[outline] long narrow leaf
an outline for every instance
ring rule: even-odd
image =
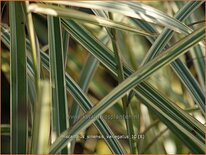
[[[25,23],[23,15],[22,5],[21,2],[10,2],[9,5],[10,20],[11,30],[11,45],[10,43],[11,49],[10,47],[11,53],[11,152],[15,154],[19,153],[23,154],[27,153],[26,147],[27,145],[27,135],[28,129],[27,131],[28,126],[27,125],[28,121],[27,108],[28,107],[27,102],[27,87],[26,58],[26,53],[25,42],[26,44],[25,35],[25,28],[24,30]]]
[[[93,105],[90,101],[84,94],[81,89],[67,73],[66,76],[66,83],[67,89],[78,103],[82,109],[86,112],[90,110],[93,106]],[[97,127],[100,132],[104,137],[111,136],[111,138],[107,138],[105,139],[113,153],[120,154],[124,154],[126,153],[124,149],[118,141],[118,140],[114,138],[114,134],[107,124],[104,120],[100,118],[100,119],[95,122],[95,126]],[[49,68],[49,60],[48,56],[44,53],[43,52],[41,53],[43,64],[44,62],[44,68],[45,66],[48,70]]]
[[[149,36],[152,35],[157,35],[155,34],[149,33],[139,30],[138,29],[122,23],[113,21],[111,20],[96,16],[85,13],[75,10],[67,8],[63,8],[59,6],[50,5],[38,4],[30,4],[28,8],[28,10],[32,12],[45,14],[49,15],[62,17],[69,18],[76,20],[77,20],[80,22],[81,22],[85,21],[90,23],[114,28],[127,31],[138,33],[138,34],[143,35]]]
[[[160,52],[162,51],[162,50],[167,44],[172,37],[174,33],[173,31],[167,28],[166,27],[163,31],[152,45],[152,46],[148,52],[147,53],[147,54],[142,62],[142,65],[146,64],[148,62],[153,58]],[[176,19],[182,21],[183,21],[195,10],[204,2],[202,1],[192,1],[187,3],[179,10],[175,16]],[[164,40],[164,42],[161,41]]]
[[[193,153],[203,153],[203,149],[201,148],[204,144],[204,131],[203,126],[196,122],[195,122],[196,120],[191,117],[189,118],[190,115],[187,114],[182,111],[178,106],[174,106],[175,103],[172,104],[168,99],[162,95],[161,95],[151,87],[151,85],[147,83],[143,83],[137,87],[134,91],[135,91],[136,95],[150,110],[152,112],[156,115],[157,115],[160,120],[165,123],[170,130],[175,133],[175,135],[179,137],[181,141],[189,147]],[[202,141],[198,146],[191,137],[193,137],[196,133],[198,129],[198,128],[202,128],[198,131],[201,135],[200,136],[200,141]],[[193,125],[188,125],[192,123],[194,123]],[[195,134],[191,134],[193,131]],[[168,104],[169,101],[171,104]],[[166,113],[163,112],[166,111]],[[155,92],[153,93],[150,92]]]
[[[50,57],[50,65],[51,69],[50,76],[51,74],[52,92],[52,100],[53,110],[52,114],[53,118],[53,131],[58,137],[68,126],[68,120],[67,122],[68,114],[67,102],[66,98],[65,79],[64,62],[63,55],[64,55],[62,47],[62,39],[61,32],[60,19],[56,17],[48,17],[48,28]],[[62,152],[66,153],[66,149]]]
[[[193,98],[199,106],[203,114],[204,114],[204,109],[205,103],[204,105],[205,100],[204,93],[200,87],[196,80],[187,68],[181,61],[182,60],[178,59],[171,63],[171,66],[177,74],[179,78],[180,78],[182,82],[188,89]],[[152,43],[152,47],[150,49],[147,53],[141,64],[141,66],[142,66],[148,62],[161,52],[165,47],[168,47],[167,44],[172,37],[174,33],[173,31],[166,28],[165,28],[156,40],[154,41],[151,40],[153,38],[150,38],[151,43]],[[175,18],[181,21],[183,21],[195,10],[204,2],[202,1],[190,1],[185,4],[185,6],[180,9],[175,16]],[[145,27],[142,27],[143,29],[148,31],[149,30]]]
[[[89,100],[84,94],[80,88],[68,74],[66,74],[66,83],[67,89],[78,103],[79,103],[80,107],[86,112],[90,110],[93,106],[91,102]],[[125,152],[124,148],[121,145],[118,141],[118,140],[114,138],[114,134],[107,124],[104,120],[100,118],[100,119],[95,122],[95,126],[97,127],[100,132],[104,137],[111,136],[111,138],[105,138],[105,139],[113,153],[122,154],[126,153]],[[40,53],[42,54],[42,60],[44,64],[44,65],[48,70],[48,64],[49,60],[48,56],[44,53]]]
[[[28,24],[28,28],[29,34],[31,45],[32,53],[32,57],[34,66],[35,78],[35,83],[36,91],[38,91],[38,83],[40,79],[40,72],[39,74],[40,66],[38,56],[39,54],[37,50],[37,46],[35,33],[33,21],[31,12],[30,11],[27,15]],[[27,13],[28,11],[29,2],[27,1],[26,3],[25,1],[26,4]]]
[[[205,83],[204,85],[205,81],[205,66],[203,51],[205,48],[200,46],[198,43],[198,45],[194,47],[192,51],[190,53],[193,59],[194,59],[193,63],[194,61],[194,66],[197,72],[198,78],[204,92]],[[194,12],[193,16],[190,16],[188,20],[191,24],[195,18],[195,16],[197,20],[201,14],[196,13],[196,15]],[[176,6],[183,7],[179,4],[181,3],[177,1],[176,3],[178,5]]]
[[[94,70],[95,71],[98,64],[98,60],[92,55],[90,55],[87,60],[86,64],[85,64],[81,74],[80,79],[79,86],[81,87],[82,91],[86,92],[88,88],[89,84],[89,83],[91,80],[94,74]],[[72,115],[70,122],[72,124],[74,124],[78,117],[79,110],[78,106],[79,105],[74,102],[72,105],[73,105],[71,109],[72,109],[70,115],[71,117]]]
[[[63,25],[65,26],[72,36],[90,52],[107,68],[116,76],[117,76],[116,68],[116,64],[114,62],[114,57],[111,53],[109,49],[107,48],[96,39],[87,31],[82,27],[81,27],[75,23],[76,22],[62,20]],[[164,106],[169,107],[166,109],[171,109],[175,110],[175,114],[174,112],[169,115],[179,123],[181,123],[182,119],[187,119],[186,120],[183,121],[189,122],[183,125],[186,125],[185,128],[188,128],[188,130],[192,129],[191,126],[195,126],[194,128],[198,128],[203,125],[192,124],[197,121],[188,115],[187,114],[188,120],[185,115],[185,113],[183,116],[181,111],[180,111],[174,106],[171,107],[171,105],[174,105],[171,101],[167,100],[167,102],[165,102]],[[164,99],[163,95],[158,93],[158,96],[156,96],[154,101],[152,102],[153,106],[162,102],[158,97],[159,96],[160,96]],[[130,75],[133,71],[126,66],[124,64],[124,69],[125,75],[126,77]],[[164,118],[167,113],[167,110],[160,106],[159,108],[163,111],[160,115]],[[150,90],[150,94],[156,94],[157,90],[149,86]],[[204,136],[204,132],[202,126],[199,132]],[[142,89],[143,89],[142,85],[144,82],[138,86],[137,90]],[[181,115],[181,117],[176,118],[176,114]],[[167,121],[163,119],[160,119],[165,123],[167,123]],[[185,144],[189,141],[184,141],[184,139],[182,139]],[[177,133],[176,134],[180,136],[182,134]],[[140,94],[144,96],[147,94]],[[190,121],[190,126],[187,125],[189,123]],[[144,103],[148,106],[150,105],[145,103]],[[176,129],[174,132],[178,132]],[[193,148],[189,148],[191,149],[195,151]]]
[[[79,85],[82,90],[82,91],[86,92],[88,88],[90,82],[98,65],[99,64],[97,59],[92,55],[89,55],[89,56],[85,65],[84,64],[84,68],[82,70],[79,82]],[[74,124],[77,120],[79,115],[80,109],[80,105],[79,107],[78,103],[74,102],[72,104],[70,116],[71,117],[70,122],[70,124]],[[71,149],[74,149],[75,141],[72,141],[72,146],[73,148]]]
[[[92,9],[105,10],[112,12],[114,12],[125,15],[126,16],[143,20],[149,22],[162,25],[167,27],[177,32],[181,32],[186,33],[191,32],[186,25],[183,24],[174,18],[169,16],[154,8],[146,5],[139,2],[131,3],[133,2],[120,2],[94,1],[75,2],[73,1],[47,1],[49,3],[54,3],[67,5],[80,7]]]
[[[37,114],[34,121],[34,132],[32,133],[33,135],[33,140],[31,153],[44,154],[48,152],[49,146],[50,120],[51,102],[51,94],[50,85],[48,81],[42,81],[39,81],[39,89],[38,100],[35,105],[35,114]]]
[[[140,69],[129,77],[127,79],[114,89],[105,97],[94,107],[86,114],[86,116],[81,118],[71,129],[64,131],[61,135],[54,143],[51,147],[50,153],[54,153],[59,151],[72,139],[67,139],[66,137],[71,135],[75,135],[95,121],[95,119],[90,119],[101,115],[102,114],[110,107],[130,90],[138,84],[152,73],[157,70],[164,65],[168,64],[169,63],[185,52],[190,48],[199,42],[203,39],[205,35],[204,28],[200,29],[201,30],[196,31],[190,35],[189,35],[183,39],[178,43],[159,56],[149,63]],[[198,144],[200,148],[200,149],[204,150],[204,146],[198,139],[194,139],[195,137],[196,136],[192,136],[193,139],[197,146]],[[186,133],[189,134],[189,132]]]
[[[130,106],[128,106],[127,101],[127,96],[122,97],[123,109],[125,116],[125,117],[129,117],[125,119],[126,129],[127,127],[127,133],[129,137],[129,141],[130,151],[131,154],[136,154],[138,152],[137,149],[135,140],[131,137],[134,135],[135,135],[133,125],[132,119],[130,118],[131,112]],[[116,42],[117,38],[116,31],[114,29],[110,29],[112,44],[113,49],[115,56],[115,60],[117,65],[118,81],[120,84],[123,80],[124,82],[124,75],[123,64],[121,62],[121,57],[117,41]],[[113,19],[112,15],[113,14],[109,13],[109,17],[112,19]]]
[[[111,136],[111,138],[107,138],[105,139],[106,141],[113,153],[118,154],[125,154],[126,152],[117,139],[113,138],[115,137],[114,134],[107,124],[103,119],[99,119],[95,124],[98,129],[100,132],[104,137]],[[72,79],[67,73],[66,76],[66,81],[67,91],[69,91],[72,95],[76,101],[85,112],[89,111],[93,106],[91,102],[89,100],[84,94],[79,87]],[[9,46],[10,40],[10,36],[6,28],[4,27],[2,27],[1,36],[2,36],[2,40],[5,44],[8,48]],[[41,51],[41,56],[42,62],[44,66],[48,71],[49,69],[49,59],[48,55]],[[28,61],[28,66],[27,66],[29,70],[30,76],[34,76],[34,73],[32,67],[31,58],[29,58]],[[29,41],[27,41],[27,50],[31,52],[31,49]]]
[[[98,58],[104,65],[112,67],[110,69],[114,74],[115,72],[115,65],[113,59],[113,58],[109,53],[108,55],[109,59],[105,59],[103,55],[101,54],[105,54],[104,53],[102,49],[102,53],[99,54],[101,55],[96,55]],[[155,95],[153,101],[151,101],[151,105],[156,106],[156,108],[157,108],[164,110],[157,114],[161,116],[163,115],[161,114],[167,114],[168,112],[165,113],[165,109],[162,109],[162,108],[161,105],[159,107],[157,103],[162,103],[162,101],[157,98],[157,96],[161,96],[159,93],[156,97]],[[179,110],[177,109],[175,109],[174,104],[170,102],[171,103],[166,102],[163,104],[164,106],[168,107],[169,104],[170,106],[170,107],[166,109],[168,110],[172,109],[172,113],[170,113],[171,121],[174,118]],[[87,43],[85,44],[88,50],[88,47],[91,52],[94,47],[96,50],[92,52],[98,51],[99,46],[98,48],[97,43],[96,46],[91,46],[92,48],[89,48],[89,42],[86,41],[90,40],[91,42],[91,38],[85,37],[87,38],[81,37],[78,39],[83,39],[81,43]],[[191,119],[191,121],[192,124],[190,124],[188,129],[193,128],[192,126],[194,126],[193,123],[195,123],[195,120],[192,119],[188,115],[188,119],[184,121],[187,122]],[[128,68],[124,66],[125,74],[126,76],[130,75],[132,71],[128,69]],[[157,90],[151,90],[153,89],[149,90],[150,96]],[[169,128],[174,129],[175,129],[174,124],[175,123],[171,123],[172,126]],[[9,41],[8,38],[4,38],[4,39],[7,43]],[[139,90],[142,90],[145,86],[143,87],[138,87]],[[174,131],[177,134],[182,132],[180,131]],[[78,27],[75,28],[77,34]],[[164,121],[162,122],[166,123],[169,121]],[[145,95],[148,94],[149,96],[149,94],[147,91],[147,93],[143,95]],[[176,121],[178,122],[179,116]],[[192,148],[194,151],[194,147],[189,147]],[[197,129],[198,127],[200,125],[197,125]],[[181,134],[178,135],[181,137]],[[183,142],[184,142],[184,137],[183,140],[182,138]],[[147,88],[151,88],[151,86]],[[145,103],[147,106],[149,105]],[[204,135],[204,131],[203,129],[203,133]],[[4,34],[3,37],[5,37]],[[9,32],[5,33],[6,34]],[[85,41],[83,40],[86,39]],[[106,61],[101,61],[104,60]],[[163,118],[166,116],[162,117]],[[83,32],[82,30],[81,32]],[[88,34],[87,32],[86,34]],[[137,92],[139,92],[138,90]],[[157,112],[156,110],[155,112]],[[163,120],[162,118],[161,120]],[[74,27],[74,24],[73,25]],[[101,58],[103,59],[100,59]]]

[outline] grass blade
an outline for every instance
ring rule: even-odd
[[[28,8],[29,11],[37,13],[45,14],[53,16],[56,16],[68,18],[72,19],[77,20],[80,22],[87,22],[98,25],[105,26],[122,30],[127,31],[134,32],[138,34],[148,36],[152,35],[156,35],[158,34],[153,34],[142,31],[123,23],[117,22],[107,19],[89,14],[85,13],[75,10],[67,8],[63,8],[59,6],[50,5],[38,4],[30,4]]]
[[[32,54],[33,63],[34,67],[35,77],[35,84],[36,90],[38,93],[38,83],[40,79],[40,63],[38,58],[39,58],[38,56],[39,54],[37,50],[36,36],[35,35],[34,26],[31,12],[28,11],[29,1],[25,2],[26,4],[26,9],[28,13],[27,14],[28,26],[28,30],[31,44]]]
[[[190,53],[193,59],[194,59],[193,63],[194,61],[194,66],[197,72],[198,78],[204,92],[205,83],[204,85],[205,81],[204,83],[205,75],[205,69],[204,56],[202,51],[204,50],[203,47],[201,47],[198,43],[198,45],[194,47]],[[199,14],[197,11],[196,15],[194,12],[194,16],[190,16],[188,20],[191,23],[193,23],[193,20],[196,16],[196,21],[198,17],[199,19],[199,16],[202,16],[202,14]],[[176,2],[177,6],[178,7],[182,7],[180,2]],[[203,0],[202,3],[204,2]]]
[[[165,28],[158,38],[156,40],[152,45],[152,46],[148,52],[147,53],[147,54],[142,62],[142,65],[146,64],[148,62],[153,58],[160,52],[162,51],[172,37],[174,33],[173,31],[167,28]],[[179,10],[175,16],[176,19],[182,21],[183,21],[195,10],[202,4],[202,1],[190,1],[192,2],[187,2],[187,4]],[[192,31],[192,29],[189,30]],[[163,38],[164,42],[162,40]]]
[[[19,153],[23,154],[27,153],[26,147],[27,145],[28,124],[27,106],[28,108],[27,101],[27,86],[26,55],[26,49],[25,45],[26,41],[25,31],[24,29],[25,23],[23,15],[22,3],[20,2],[10,2],[9,5],[10,20],[11,30],[11,45],[10,43],[11,49],[10,47],[11,53],[11,152],[15,154]]]
[[[113,63],[112,62],[114,62],[114,60],[112,56],[110,57],[108,53],[108,55],[109,59],[106,59],[104,59],[104,58],[102,54],[101,56],[101,52],[98,56],[96,54],[97,58],[99,56],[101,57],[102,55],[102,57],[101,62],[108,67],[109,65],[108,66],[108,62],[109,62],[110,62],[110,59],[111,57],[111,62],[111,66],[110,64],[111,68],[109,69],[114,73],[116,73],[114,67],[115,69],[115,65],[117,64]],[[157,107],[160,109],[160,107],[163,111],[162,113],[160,110],[161,114],[163,114],[169,110],[165,109],[167,108],[163,109],[162,106]],[[129,75],[131,73],[129,69],[128,71],[127,68],[126,69],[124,65],[124,71],[126,71],[126,75]],[[154,106],[156,104],[156,100],[158,99],[157,97],[153,99],[156,99],[154,100],[155,104],[152,102],[151,106],[152,105]],[[86,48],[89,44],[88,41],[84,41]],[[82,40],[88,37],[81,37],[83,38]],[[89,45],[93,48],[95,48],[95,46],[93,46]],[[167,104],[169,103],[164,104],[167,106],[165,107],[169,106]],[[173,126],[174,128],[174,123],[171,123]],[[104,53],[106,52],[102,51],[100,51]],[[168,120],[166,120],[170,122],[172,121]],[[173,114],[176,114],[176,110],[175,113]],[[189,119],[188,120],[191,118],[189,117],[188,117]],[[106,61],[104,63],[104,60]],[[167,122],[165,121],[164,121],[165,123]],[[178,132],[181,133],[181,131]],[[80,38],[79,40],[81,40]],[[186,120],[185,122],[187,122]],[[108,60],[109,60],[109,61],[107,61]],[[154,90],[153,91],[154,93]],[[156,111],[157,113],[157,110]]]
[[[130,106],[128,105],[127,100],[127,96],[124,96],[122,99],[124,113],[125,117],[125,121],[127,132],[127,133],[129,137],[130,153],[132,154],[136,154],[138,152],[137,149],[135,140],[131,137],[134,135],[135,135],[133,125],[132,119],[130,118],[131,112]],[[117,40],[116,31],[113,29],[110,30],[111,35],[112,45],[115,56],[115,60],[117,65],[118,81],[120,83],[124,81],[124,76],[123,65],[121,61],[121,57],[119,49],[120,49],[118,45]],[[112,19],[113,19],[112,15],[113,14],[109,13],[109,17]]]
[[[107,124],[104,120],[100,118],[95,122],[95,126],[97,127],[99,131],[104,137],[111,136],[112,138],[107,138],[105,139],[106,141],[113,153],[118,154],[124,154],[126,153],[124,149],[118,141],[117,139],[113,138],[114,137],[114,134]],[[86,112],[88,112],[93,106],[91,102],[89,100],[84,94],[81,89],[67,73],[66,75],[66,83],[67,89],[78,103],[79,103],[80,107]],[[43,52],[41,53],[43,64],[44,62],[44,68],[45,66],[48,70],[49,59],[48,56],[44,53]]]
[[[125,154],[126,152],[117,139],[113,138],[115,137],[114,134],[110,128],[104,120],[104,119],[99,118],[96,122],[94,122],[95,125],[99,131],[103,136],[104,137],[111,136],[111,138],[105,138],[105,140],[113,153],[118,154]],[[87,97],[86,97],[77,84],[75,84],[75,83],[69,75],[67,73],[66,77],[67,81],[67,89],[72,95],[76,101],[77,102],[78,102],[81,108],[86,112],[88,112],[93,106],[92,104]]]
[[[87,60],[86,64],[85,64],[80,77],[79,86],[82,90],[82,91],[87,92],[88,86],[89,86],[89,82],[90,82],[93,76],[98,64],[98,60],[92,55],[89,55],[88,59]],[[76,104],[75,102],[71,104],[74,106],[72,106],[70,116],[72,116],[70,120],[70,123],[73,124],[75,123],[78,117],[79,111],[78,104]]]
[[[95,124],[96,126],[100,132],[104,137],[111,136],[112,138],[107,138],[105,139],[106,141],[113,153],[118,154],[125,154],[126,152],[117,139],[113,138],[114,137],[114,134],[107,124],[103,119],[100,119],[95,122]],[[69,91],[80,106],[85,112],[89,111],[93,106],[91,102],[89,100],[84,94],[79,87],[72,79],[67,73],[66,76],[66,81],[67,91]],[[8,32],[5,27],[2,27],[1,36],[2,34],[2,41],[9,47],[10,40],[10,36]],[[49,69],[49,59],[48,55],[41,51],[41,56],[42,62],[44,66],[48,71]],[[31,76],[34,76],[34,73],[32,68],[31,57],[28,62],[28,65],[29,71],[31,74]],[[27,41],[27,50],[31,52],[31,49],[29,41]]]
[[[38,100],[36,104],[35,105],[35,114],[39,114],[37,115],[35,115],[34,124],[33,136],[32,140],[33,140],[32,146],[31,153],[41,154],[45,154],[48,152],[49,148],[49,144],[50,128],[50,118],[51,100],[51,92],[50,85],[48,81],[40,81],[39,84],[39,89]]]
[[[38,121],[40,121],[38,112],[40,112],[39,107],[37,106],[39,101],[39,90],[40,72],[40,62],[39,51],[36,49],[38,48],[37,46],[36,33],[35,35],[34,25],[31,13],[27,13],[28,11],[29,1],[25,2],[24,6],[27,14],[26,13],[27,18],[27,22],[29,37],[31,43],[32,57],[33,66],[34,76],[34,80],[29,77],[28,82],[28,89],[30,100],[32,105],[30,105],[31,109],[35,109],[33,110],[31,110],[31,116],[30,114],[32,125],[31,144],[29,150],[30,153],[36,153],[41,152],[41,149],[38,149],[42,146],[37,144],[42,144],[40,143],[38,135],[40,131],[39,129],[39,125]],[[34,87],[33,84],[33,80],[34,82]],[[40,104],[39,106],[41,106],[41,102]],[[45,138],[47,138],[46,135]],[[44,139],[47,140],[49,139]],[[34,117],[34,121],[33,119]]]
[[[67,32],[66,33],[64,29],[63,38],[63,45],[64,57],[64,61],[65,67],[66,69],[68,59],[68,55],[69,45],[69,39],[70,37],[68,33]]]
[[[95,119],[90,119],[102,114],[110,107],[114,104],[116,103],[116,101],[122,97],[130,90],[151,74],[162,66],[167,64],[178,57],[179,55],[184,53],[185,52],[190,48],[199,42],[203,39],[205,35],[204,28],[201,29],[196,31],[190,35],[186,37],[169,49],[168,48],[168,52],[165,52],[143,67],[129,77],[127,79],[114,89],[105,97],[93,108],[86,114],[86,117],[82,117],[73,127],[68,130],[64,131],[61,135],[54,143],[51,147],[50,153],[51,152],[52,153],[60,151],[71,139],[66,139],[61,137],[65,137],[68,135],[75,135],[95,121]],[[194,141],[198,146],[199,144],[203,152],[205,146],[200,144],[202,143],[198,140]]]
[[[91,102],[89,100],[84,94],[81,89],[67,73],[66,76],[66,83],[67,89],[74,98],[76,101],[85,112],[89,111],[93,106]],[[111,136],[112,138],[107,138],[105,139],[106,141],[113,153],[120,154],[124,154],[126,153],[124,149],[118,141],[117,139],[113,138],[114,137],[114,134],[107,124],[104,120],[100,118],[100,119],[95,122],[95,126],[97,127],[100,132],[104,137]],[[41,52],[42,61],[44,65],[48,70],[49,68],[49,58],[45,53]]]
[[[98,65],[99,64],[97,59],[92,55],[89,55],[89,56],[85,65],[84,64],[84,68],[82,70],[79,82],[79,87],[83,90],[81,91],[87,92],[88,87],[91,80]],[[72,125],[76,122],[79,115],[80,109],[80,105],[79,107],[78,103],[74,102],[72,104],[70,116],[71,116],[70,123]],[[72,147],[73,147],[72,149],[74,150],[75,141],[72,141]]]
[[[104,10],[117,13],[122,14],[126,16],[134,18],[143,20],[148,22],[157,24],[162,25],[171,29],[177,32],[180,32],[187,33],[191,32],[186,25],[183,24],[174,18],[169,16],[154,8],[143,4],[139,2],[134,2],[136,3],[130,2],[112,2],[94,1],[96,2],[88,1],[81,2],[65,1],[58,2],[52,1],[46,1],[49,3],[54,3],[67,5],[79,7],[87,8],[91,9]]]
[[[200,153],[202,151],[192,142],[182,131],[184,130],[185,132],[185,128],[189,131],[195,130],[197,133],[201,125],[197,123],[195,119],[194,119],[189,115],[183,113],[175,104],[170,101],[165,99],[165,97],[158,93],[155,89],[150,86],[152,85],[145,85],[144,82],[138,86],[136,93],[141,96],[143,96],[145,101],[147,101],[143,103],[150,108],[149,109],[153,111],[180,139],[194,152]],[[111,61],[109,60],[104,62],[103,59],[99,59],[104,65],[108,66],[110,61],[111,63],[111,69],[116,75],[115,70],[115,65],[113,60],[112,55],[110,55]],[[8,46],[9,42],[9,36],[8,31],[3,29],[3,33],[2,37],[5,44]],[[131,70],[124,66],[125,75],[127,76],[131,74],[132,72]],[[178,129],[176,127],[177,123],[182,123],[180,122],[184,122],[185,123],[181,125],[187,126],[184,128]],[[49,58],[43,53],[41,53],[42,58]],[[202,129],[202,133],[204,136],[204,126]],[[85,41],[92,40],[88,38],[87,38]],[[48,66],[48,62],[43,64]],[[71,84],[69,85],[68,83],[67,87],[72,86]],[[102,56],[100,55],[100,57],[104,58],[103,54]],[[145,93],[141,92],[143,91],[147,91]],[[171,112],[168,112],[168,110],[171,110]],[[84,45],[89,45],[88,43]],[[101,54],[105,53],[103,52],[99,54]],[[99,58],[98,54],[96,56]],[[95,46],[93,47],[97,47],[99,46]],[[169,118],[167,115],[169,114]],[[175,121],[173,120],[175,117]],[[78,28],[74,29],[77,30]],[[94,50],[97,51],[98,49]]]
[[[204,144],[204,129],[203,125],[198,122],[192,117],[186,113],[181,109],[177,106],[166,98],[162,95],[160,95],[157,91],[153,91],[154,87],[153,89],[150,84],[146,83],[142,83],[142,84],[138,86],[138,88],[134,90],[136,94],[136,95],[150,110],[155,113],[161,121],[165,123],[170,130],[175,133],[175,135],[179,137],[182,142],[184,142],[192,152],[198,153],[202,153],[204,152],[202,148],[201,148]],[[193,138],[197,138],[195,133],[198,133],[199,136],[195,143]],[[167,102],[171,102],[169,105]],[[163,112],[166,111],[166,113]],[[150,93],[153,92],[155,93]],[[195,134],[192,133],[194,132]]]
[[[67,102],[66,97],[65,80],[64,62],[63,55],[64,55],[62,45],[61,27],[59,18],[55,17],[48,17],[48,34],[49,42],[50,58],[50,62],[51,72],[50,72],[52,87],[52,102],[53,110],[52,114],[53,118],[53,132],[57,135],[55,136],[59,136],[61,132],[63,132],[68,127],[68,123],[67,119],[68,113]],[[68,152],[64,148],[63,153],[64,153]]]
[[[116,76],[117,76],[116,66],[114,58],[115,57],[111,54],[112,52],[96,39],[87,31],[82,27],[81,27],[75,23],[75,22],[62,20],[62,23],[72,36],[83,46],[92,54],[109,70]],[[148,99],[146,101],[150,100],[150,96],[146,96],[147,94],[153,95],[154,93],[154,97],[151,102],[144,102],[146,106],[148,106],[151,110],[151,107],[155,107],[155,113],[159,113],[160,110],[161,112],[158,116],[163,118],[161,120],[166,124],[168,124],[168,119],[164,119],[166,115],[167,117],[168,109],[171,109],[177,113],[172,112],[170,116],[170,118],[175,119],[175,122],[181,123],[183,120],[187,122],[185,128],[191,131],[192,131],[194,127],[195,129],[203,126],[198,123],[196,125],[192,123],[197,121],[194,120],[196,119],[191,118],[190,115],[186,115],[188,116],[182,114],[183,112],[178,108],[170,101],[165,98],[162,94],[158,93],[156,89],[155,89],[150,85],[145,89],[149,89],[149,90],[146,95],[141,93],[138,95],[144,96]],[[146,82],[142,82],[136,89],[136,93],[137,95],[140,90],[142,91],[144,90],[146,86]],[[132,74],[133,71],[126,66],[124,64],[124,73],[126,77],[127,77]],[[190,144],[188,140],[184,140],[184,138],[179,137],[185,144],[189,143],[187,146],[189,146],[191,150],[196,151],[198,150],[193,149]],[[170,124],[170,129],[177,128],[174,126],[176,126],[172,121]],[[182,131],[180,130],[172,130],[178,136],[182,135],[178,133]],[[202,128],[199,132],[204,136],[204,129],[201,127]],[[177,119],[176,118],[177,114],[178,115],[182,116]],[[162,100],[159,99],[163,98],[165,102],[164,101],[162,105]],[[168,108],[163,108],[163,106],[165,106]],[[189,127],[188,124],[192,124]],[[160,105],[161,106],[156,106],[156,105]],[[185,118],[189,117],[189,119]],[[190,127],[193,126],[192,128]]]
[[[171,66],[181,80],[182,82],[188,89],[190,93],[196,102],[199,106],[203,114],[204,114],[204,105],[205,100],[204,93],[201,89],[199,85],[196,80],[187,68],[181,61],[182,60],[178,59],[171,63]],[[152,38],[150,38],[151,44],[152,42],[152,46],[150,49],[147,53],[141,64],[141,66],[142,66],[151,60],[157,55],[166,47],[168,47],[167,44],[172,37],[172,35],[175,33],[170,30],[166,28],[163,31],[155,41],[152,41]],[[183,21],[200,6],[203,2],[204,1],[189,1],[191,2],[187,2],[184,7],[181,8],[175,16],[175,18],[181,21]],[[146,27],[150,27],[150,26],[144,27],[142,24],[142,28],[145,30],[149,31],[150,29]],[[138,23],[137,23],[138,25],[140,24]],[[144,24],[147,25],[147,23]]]
[[[203,91],[206,91],[204,90],[205,86],[205,60],[204,62],[205,57],[202,53],[202,51],[206,50],[204,49],[199,45],[198,45],[196,46],[195,46],[191,52],[192,57],[194,60],[194,64],[198,77],[199,80]]]
[[[100,118],[100,119],[95,122],[95,125],[99,131],[104,137],[111,136],[112,138],[107,138],[105,139],[106,141],[113,153],[118,154],[124,154],[126,153],[124,149],[118,141],[117,139],[113,138],[114,137],[114,134],[107,124],[104,120]],[[91,102],[89,100],[84,94],[81,89],[67,73],[66,75],[66,83],[67,89],[74,98],[79,104],[82,109],[86,112],[88,112],[93,106]],[[49,64],[49,60],[48,56],[44,53],[43,52],[41,53],[43,64],[44,62],[44,68],[45,66],[48,70]]]

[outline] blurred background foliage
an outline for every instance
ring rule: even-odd
[[[161,153],[168,153],[172,154],[179,153],[191,153],[190,149],[183,144],[176,135],[171,132],[159,119],[159,118],[150,111],[139,99],[134,96],[131,100],[130,105],[132,114],[137,116],[133,121],[134,133],[139,136],[136,140],[139,153],[152,153],[156,154]],[[176,104],[183,109],[188,109],[188,113],[204,125],[205,119],[198,108],[188,91],[168,64],[156,72],[151,76],[147,80],[149,83],[170,99]],[[2,132],[1,153],[10,153],[10,137],[8,133],[10,121],[10,55],[9,48],[1,41],[1,98],[1,130]],[[145,36],[137,35],[134,33],[116,30],[117,40],[122,58],[122,61],[134,70],[138,69],[147,52],[150,48],[151,44]],[[73,79],[76,83],[80,83],[81,74],[84,67],[87,62],[91,57],[87,50],[71,37],[66,31],[64,27],[62,27],[63,38],[68,36],[68,40],[63,44],[65,52],[63,57],[66,59],[65,70]],[[92,103],[97,104],[105,96],[118,85],[118,82],[114,76],[99,62],[92,79],[89,84],[87,94]],[[98,130],[92,125],[80,133],[79,138],[77,137],[73,154],[74,153],[85,153],[108,154],[112,153],[111,151],[103,139],[93,138],[82,138],[80,136],[99,135]],[[39,48],[46,53],[49,53],[48,42],[48,33],[47,18],[45,14],[32,14],[34,26],[37,37]],[[151,6],[173,17],[175,14],[186,2],[182,1],[142,1],[141,3]],[[113,50],[111,39],[108,36],[107,30],[100,26],[84,22],[80,23],[97,38],[103,42],[109,49]],[[204,26],[205,15],[204,17],[205,4],[203,3],[184,23],[193,29],[197,29]],[[189,53],[187,53],[180,58],[188,68],[199,83],[201,83],[195,67],[195,61],[205,61],[205,53],[203,52],[204,57],[194,57]],[[106,119],[106,121],[116,136],[117,135],[127,135],[127,130],[124,119]],[[9,26],[9,2],[1,2],[1,14],[2,24]],[[114,115],[124,115],[124,110],[122,105],[122,101],[120,101],[105,112],[103,116]],[[122,15],[113,12],[113,20],[131,25],[135,25],[130,19]],[[68,112],[71,113],[71,108],[74,103],[73,96],[67,93]],[[184,36],[176,32],[168,44],[172,45]],[[119,139],[120,142],[129,153],[130,150],[128,139]],[[49,72],[42,67],[41,70],[41,77],[49,80]],[[74,7],[72,8],[90,14],[94,14],[90,9]],[[152,24],[152,25],[160,34],[163,29],[163,26]],[[85,113],[80,110],[79,118]],[[31,128],[31,118],[29,118],[29,128]],[[28,30],[26,27],[26,36],[28,36]]]

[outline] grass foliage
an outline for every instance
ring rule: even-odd
[[[53,154],[60,153],[65,154],[86,153],[123,154],[127,153],[136,154],[153,153],[158,154],[173,153],[190,153],[205,154],[205,52],[204,1],[135,2],[123,1],[119,2],[113,1],[51,1],[23,2],[1,2],[2,17],[1,32],[1,42],[2,50],[1,55],[2,65],[1,69],[2,75],[6,77],[2,86],[3,91],[10,92],[8,97],[3,95],[2,106],[6,112],[2,113],[1,134],[3,140],[1,153],[18,153]]]

